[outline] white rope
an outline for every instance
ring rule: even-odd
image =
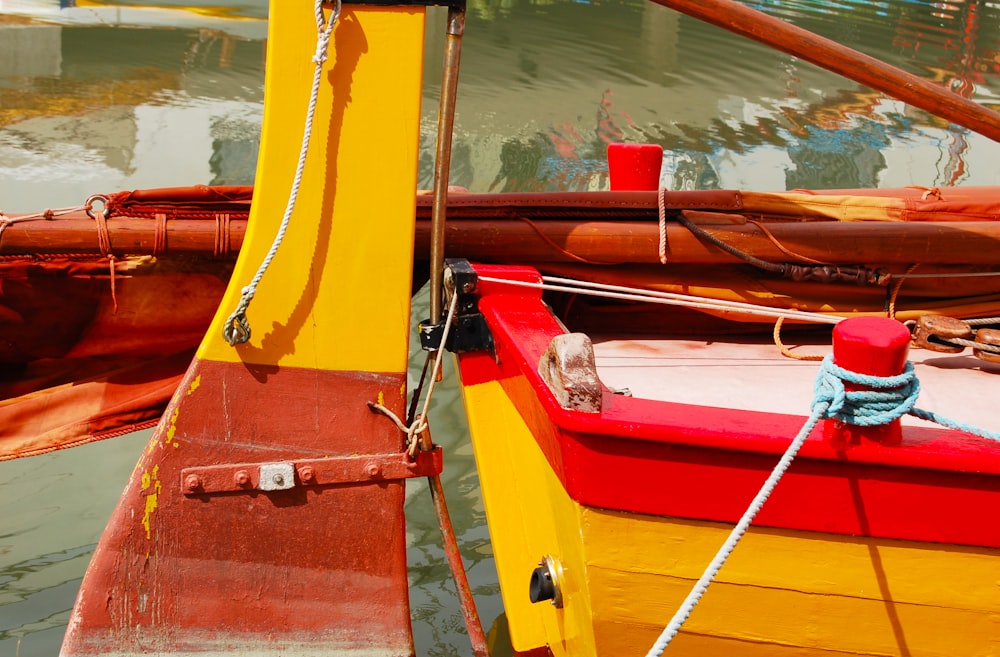
[[[773,491],[829,405],[827,402],[824,406],[815,407],[799,433],[791,443],[724,543],[691,590],[657,640],[647,653],[646,657],[660,657],[681,628],[749,527],[753,520]]]
[[[316,0],[315,8],[318,33],[316,51],[312,58],[315,65],[314,75],[297,166],[282,221],[270,249],[250,283],[242,289],[240,302],[223,327],[223,336],[231,346],[249,341],[251,331],[246,315],[246,311],[257,290],[257,286],[277,252],[286,232],[293,212],[304,171],[323,71],[323,65],[326,59],[333,28],[341,13],[341,0],[335,0],[335,5],[328,21],[325,21],[323,9],[324,0]]]
[[[703,297],[582,281],[557,277],[544,276],[541,283],[481,276],[481,281],[581,294],[609,298],[672,305],[723,312],[738,312],[752,315],[800,320],[817,323],[836,324],[844,319],[836,316],[788,309],[782,309],[742,302],[718,300]]]

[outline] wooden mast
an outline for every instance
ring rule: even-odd
[[[245,242],[228,291],[191,367],[144,451],[102,538],[81,587],[62,649],[62,655],[198,654],[286,655],[343,653],[394,656],[412,655],[403,510],[405,477],[429,475],[441,467],[437,453],[426,453],[411,465],[402,452],[402,434],[390,420],[369,410],[368,402],[380,402],[401,415],[404,407],[425,8],[344,5],[322,73],[310,145],[295,209],[281,247],[261,281],[247,315],[253,330],[248,342],[232,347],[223,337],[223,326],[270,247],[283,215],[296,168],[317,49],[317,22],[313,3],[281,0],[271,3],[264,121],[256,190]],[[169,306],[147,310],[170,314]]]

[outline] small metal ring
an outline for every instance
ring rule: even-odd
[[[95,217],[93,213],[93,206],[94,202],[99,202],[103,206],[100,210],[102,213],[106,211],[110,200],[106,196],[99,194],[93,194],[87,198],[84,208],[86,213],[90,218],[94,219]]]

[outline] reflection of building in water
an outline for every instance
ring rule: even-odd
[[[59,204],[74,205],[93,192],[126,188],[215,183],[230,184],[253,183],[262,106],[264,23],[259,20],[260,38],[249,38],[210,28],[191,30],[94,26],[38,25],[21,23],[0,25],[0,198],[15,199],[32,209]],[[60,179],[59,188],[71,197],[65,203],[53,197],[52,178]]]
[[[788,155],[794,167],[786,172],[786,188],[827,189],[836,187],[857,188],[878,187],[880,172],[886,168],[886,161],[881,151],[890,145],[890,140],[883,134],[879,122],[862,122],[857,127],[835,130],[808,128],[807,135],[788,147]]]

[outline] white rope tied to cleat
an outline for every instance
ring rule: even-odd
[[[322,76],[323,66],[327,58],[327,53],[332,32],[341,12],[341,0],[336,0],[329,19],[325,20],[323,6],[325,0],[316,0],[315,9],[318,34],[316,51],[312,58],[315,68],[309,102],[306,115],[301,147],[295,174],[282,220],[271,247],[250,283],[242,289],[240,301],[223,328],[223,336],[232,347],[250,340],[251,330],[246,314],[247,309],[255,294],[259,283],[279,249],[286,232],[293,212],[304,173],[305,163],[309,145]]]

